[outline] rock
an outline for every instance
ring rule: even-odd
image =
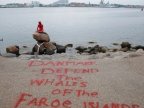
[[[49,42],[50,40],[49,35],[47,33],[43,32],[43,33],[35,32],[33,35],[33,37],[36,41],[41,42]]]
[[[132,48],[138,50],[139,49],[143,49],[144,51],[144,46],[140,45],[134,47]]]
[[[125,48],[121,48],[120,51],[126,52],[130,50],[126,47]]]
[[[90,50],[89,54],[95,54],[99,53],[95,50],[91,51]]]
[[[46,49],[43,44],[44,43],[39,43],[35,44],[32,50],[32,54],[38,53],[36,54],[40,55],[45,54],[46,50]]]
[[[89,54],[97,54],[99,51],[99,45],[97,45],[95,46],[90,49]]]
[[[44,53],[44,54],[51,55],[55,54],[55,50],[52,50],[46,49]]]
[[[97,45],[93,47],[92,47],[89,52],[91,54],[97,54],[98,52],[103,53],[107,53],[105,52],[109,49],[106,47],[104,47]]]
[[[97,42],[89,41],[91,42],[87,42],[90,44],[95,44]]]
[[[119,50],[115,48],[111,50],[113,51],[111,52],[117,52]]]
[[[120,44],[116,43],[113,43],[113,45],[118,46]]]
[[[69,44],[65,45],[66,49],[68,47],[73,47],[73,44]]]
[[[60,45],[54,42],[49,42],[54,45],[52,45],[54,50],[56,47],[56,53],[66,53],[66,48],[69,47],[73,47],[73,44],[67,44],[66,46]]]
[[[0,41],[3,41],[3,38],[0,38]]]
[[[121,44],[121,48],[126,48],[130,49],[131,48],[131,44],[128,42],[122,42]]]
[[[87,49],[82,52],[85,53],[90,53],[90,52],[92,48],[93,47],[88,47]]]
[[[24,48],[28,48],[28,46],[24,46],[26,45],[22,46]]]
[[[38,43],[33,47],[32,54],[35,54],[33,53],[38,52],[39,55],[45,54],[50,55],[54,54],[56,49],[56,46],[54,45],[50,42],[44,42],[42,43]],[[39,52],[38,50],[39,47]]]
[[[16,46],[10,46],[6,48],[6,52],[9,53],[16,54],[16,56],[17,56],[21,55],[19,53],[19,46],[15,45]]]
[[[56,50],[56,46],[51,42],[44,42],[44,47],[49,50]]]
[[[51,42],[44,42],[44,46],[46,49],[44,53],[50,55],[54,54],[56,49],[56,46]]]
[[[108,48],[103,46],[103,47],[100,48],[99,52],[106,53],[108,50]]]
[[[65,53],[66,51],[66,47],[61,45],[56,44],[57,53]]]
[[[86,50],[88,49],[82,46],[79,46],[74,49],[78,50],[78,53],[82,53]]]
[[[102,53],[107,53],[105,52],[109,49],[106,47],[100,46],[98,45],[93,46],[95,47],[90,47],[86,48],[82,46],[79,46],[75,49],[78,50],[78,53],[83,53],[96,54],[99,52]]]

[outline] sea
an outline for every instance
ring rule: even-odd
[[[139,9],[129,8],[105,8],[85,7],[81,8],[77,7],[42,7],[43,8],[38,7],[36,8],[0,8],[0,38],[1,40],[3,37],[3,41],[0,41],[0,49],[4,49],[8,46],[12,45],[27,46],[33,46],[37,42],[33,39],[32,34],[36,31],[37,27],[38,21],[42,22],[44,26],[44,31],[48,33],[52,42],[54,42],[65,45],[65,44],[69,43],[78,44],[76,45],[83,44],[84,44],[88,42],[96,42],[101,45],[106,46],[111,46],[113,42],[114,43],[120,43],[124,41],[127,41],[133,44],[138,45],[144,45],[144,12]]]

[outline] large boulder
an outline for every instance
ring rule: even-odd
[[[32,50],[32,54],[36,53],[35,52],[39,54],[40,55],[44,54],[51,55],[55,53],[56,48],[55,44],[54,46],[51,42],[45,42],[41,43],[38,43],[34,46]]]
[[[44,42],[44,44],[43,44],[46,49],[45,52],[45,54],[51,55],[55,53],[56,47],[52,42]]]
[[[46,49],[43,44],[44,43],[38,43],[36,44],[35,44],[32,50],[32,55],[36,53],[39,55],[40,55],[44,54]]]
[[[44,42],[44,47],[47,49],[52,50],[56,50],[56,46],[51,42]]]
[[[64,46],[62,45],[60,45],[54,42],[51,43],[56,46],[56,51],[57,49],[56,53],[66,53],[66,48],[71,47],[73,47],[73,44],[68,44]]]
[[[15,45],[14,46],[10,46],[6,48],[6,52],[9,53],[16,54],[16,56],[17,56],[21,55],[19,53],[19,46]]]
[[[35,32],[33,35],[33,37],[36,41],[41,43],[42,42],[49,42],[50,40],[50,38],[48,34],[44,32],[40,33],[39,32]]]
[[[57,53],[65,53],[66,51],[66,47],[62,45],[56,44]]]
[[[121,48],[126,48],[130,49],[131,48],[131,44],[128,42],[122,42],[121,44]]]

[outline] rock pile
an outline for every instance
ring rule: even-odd
[[[132,47],[132,45],[128,42],[122,42],[121,45],[121,49],[119,50],[125,52],[134,50],[135,51],[139,49],[140,49],[144,50],[144,46],[140,45],[139,45]]]
[[[32,54],[35,54],[36,53],[40,55],[45,54],[51,55],[55,53],[56,47],[51,41],[50,43],[50,38],[48,34],[44,32],[40,33],[39,32],[35,32],[33,35],[33,37],[37,42],[37,44],[35,44],[32,50]]]
[[[66,52],[66,48],[69,47],[73,47],[73,45],[71,44],[65,45],[67,46],[60,45],[54,42],[50,42],[50,38],[48,34],[44,32],[42,33],[35,32],[33,35],[33,37],[37,42],[37,44],[35,44],[32,50],[32,54],[35,54],[36,53],[40,55],[44,54],[51,55],[55,53],[65,53]]]
[[[89,47],[79,46],[74,49],[76,49],[78,53],[82,54],[83,53],[93,54],[102,53],[107,53],[105,52],[109,49],[108,48],[103,46],[96,45],[93,47]]]
[[[70,51],[72,50],[73,44],[68,44],[64,46],[62,45],[56,44],[58,43],[52,42],[51,43],[50,38],[48,34],[44,32],[40,33],[39,32],[35,32],[33,35],[33,39],[37,40],[36,41],[36,43],[32,49],[32,50],[31,54],[34,55],[34,54],[39,55],[44,55],[42,54],[51,55],[55,53],[67,53],[67,51],[72,54]],[[118,46],[118,48],[112,48],[110,49],[105,46],[101,46],[99,45],[95,42],[90,42],[88,43],[92,45],[93,46],[79,46],[74,49],[78,52],[76,53],[82,54],[86,54],[90,55],[92,54],[96,54],[101,53],[99,54],[106,53],[107,55],[107,52],[128,52],[126,51],[137,52],[135,51],[142,52],[142,54],[144,50],[144,46],[140,45],[135,46],[131,47],[133,46],[128,42],[123,42],[120,44],[114,43],[112,44]],[[20,55],[19,50],[20,50],[19,46],[15,45],[14,46],[10,46],[6,48],[6,52],[9,53],[16,54],[16,56],[19,56]],[[27,48],[27,46],[22,46],[25,48]],[[28,54],[30,54],[29,52]]]
[[[128,42],[122,42],[121,44],[115,43],[112,44],[118,46],[117,48],[112,48],[110,49],[105,46],[102,46],[98,45],[98,44],[92,47],[79,46],[75,48],[77,51],[77,53],[82,54],[86,54],[84,53],[89,54],[96,54],[101,53],[112,52],[116,52],[120,51],[124,52],[131,51],[138,51],[136,50],[140,49],[144,50],[144,46],[139,45],[137,46],[132,47],[132,45]]]

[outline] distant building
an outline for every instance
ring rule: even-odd
[[[104,1],[105,0],[101,0],[99,4],[101,6],[103,6],[105,4]]]
[[[67,0],[59,0],[51,4],[53,6],[64,6],[68,5],[69,1]]]
[[[31,3],[23,3],[27,6],[25,7],[33,7]]]
[[[10,4],[6,4],[5,7],[8,8],[22,8],[27,7],[25,3],[24,4],[16,3],[8,3]]]
[[[39,7],[41,3],[37,1],[32,1],[31,5],[34,7]]]
[[[75,2],[72,2],[68,5],[71,7],[86,7],[90,5],[88,4]]]
[[[106,4],[104,0],[101,0],[99,4],[100,7],[108,8],[112,7],[110,3],[109,4],[109,0]]]
[[[6,8],[6,5],[0,5],[0,8]]]

